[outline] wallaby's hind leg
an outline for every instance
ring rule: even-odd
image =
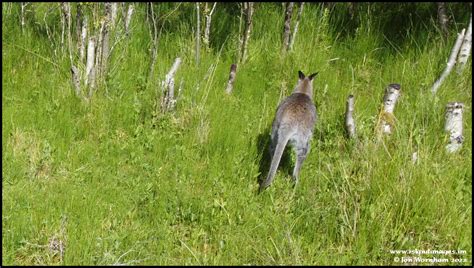
[[[292,178],[295,185],[298,183],[299,174],[301,167],[309,152],[310,147],[309,146],[309,138],[307,141],[297,144],[295,148],[296,153],[297,157],[294,169]]]

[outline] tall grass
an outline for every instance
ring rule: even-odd
[[[2,263],[9,265],[57,264],[70,265],[154,264],[159,265],[244,265],[248,264],[357,265],[398,264],[393,258],[413,256],[393,254],[389,250],[462,250],[466,252],[449,255],[424,254],[422,258],[462,258],[464,265],[472,265],[472,105],[472,69],[468,67],[462,75],[452,73],[434,97],[428,89],[443,69],[455,36],[454,29],[449,40],[444,41],[436,29],[435,20],[413,23],[405,32],[390,28],[390,16],[376,16],[383,11],[361,4],[358,27],[350,32],[342,3],[329,10],[317,5],[306,4],[293,51],[285,57],[279,54],[284,13],[280,5],[261,3],[256,7],[248,61],[239,65],[233,95],[224,93],[230,64],[234,62],[237,45],[238,17],[230,17],[228,12],[239,13],[230,6],[218,4],[213,22],[210,51],[202,50],[200,66],[195,65],[193,5],[184,4],[167,18],[160,40],[155,75],[147,84],[149,35],[143,6],[138,5],[133,19],[131,37],[120,43],[112,56],[112,69],[105,86],[99,89],[89,105],[75,97],[69,77],[67,56],[55,52],[41,27],[30,22],[22,34],[18,21],[19,6],[2,3]],[[314,83],[314,96],[319,117],[309,155],[302,168],[299,185],[293,190],[288,180],[294,159],[291,152],[286,154],[272,186],[258,196],[257,179],[268,172],[268,150],[270,126],[279,101],[292,92],[299,69],[306,73],[320,71]],[[160,82],[178,55],[184,61],[176,75],[176,83],[184,82],[175,112],[154,116],[154,105]],[[395,110],[396,126],[394,134],[377,143],[374,130],[385,87],[391,83],[400,83],[402,95]],[[444,107],[448,101],[464,101],[464,145],[457,154],[445,154]],[[343,128],[345,100],[349,93],[356,95],[355,116],[358,134],[357,142],[346,140]],[[161,15],[171,12],[177,4],[160,4]],[[39,4],[35,16],[42,18],[48,4]],[[412,163],[413,152],[418,152],[418,162]],[[49,21],[59,27],[59,18]]]

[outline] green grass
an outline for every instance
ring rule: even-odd
[[[7,265],[110,265],[114,264],[171,265],[245,265],[249,264],[354,265],[395,265],[394,258],[408,255],[391,254],[389,250],[464,250],[465,254],[443,255],[419,255],[424,258],[464,258],[463,265],[472,265],[472,69],[470,60],[464,74],[452,73],[433,98],[429,89],[444,68],[456,33],[452,32],[448,41],[442,41],[433,20],[407,32],[401,43],[397,43],[372,15],[363,13],[359,29],[353,35],[341,36],[330,24],[338,18],[315,5],[306,5],[293,52],[284,57],[279,54],[283,14],[280,5],[266,3],[257,5],[247,63],[239,65],[233,94],[229,96],[224,91],[237,43],[238,18],[230,18],[219,4],[213,19],[216,36],[211,38],[211,51],[202,51],[200,66],[195,65],[192,5],[183,5],[168,21],[160,41],[155,77],[147,84],[149,38],[143,6],[136,7],[131,37],[119,44],[111,59],[112,70],[105,86],[99,89],[89,104],[75,97],[69,77],[69,58],[64,54],[55,55],[46,35],[32,21],[22,34],[18,21],[18,5],[2,10],[2,264]],[[271,123],[279,101],[291,92],[297,80],[297,70],[307,73],[320,71],[314,83],[314,96],[319,116],[309,155],[301,170],[299,185],[293,190],[289,181],[294,156],[290,153],[283,162],[271,187],[259,195],[257,179],[268,172],[268,148]],[[153,117],[156,90],[177,55],[184,60],[176,75],[176,84],[183,80],[183,88],[175,112]],[[391,83],[400,83],[402,94],[395,109],[396,125],[394,134],[377,143],[374,130],[385,87]],[[452,154],[445,153],[444,107],[448,101],[464,101],[464,143],[460,152]],[[343,118],[346,96],[354,93],[358,142],[347,140],[344,135]],[[418,163],[412,163],[411,156],[418,151]],[[163,13],[175,7],[163,5]],[[42,3],[36,12],[46,12]]]

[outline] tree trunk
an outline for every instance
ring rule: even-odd
[[[110,21],[109,22],[110,24],[114,29],[117,16],[118,8],[118,3],[114,2],[115,3],[111,3]]]
[[[128,6],[128,8],[125,20],[124,19],[125,27],[125,32],[127,36],[129,35],[129,31],[130,23],[132,16],[132,15],[134,11],[134,6],[131,2]]]
[[[463,140],[463,134],[462,136],[463,128],[463,124],[462,115],[464,106],[463,103],[457,102],[451,102],[446,105],[446,115],[445,130],[449,135],[449,142],[446,148],[447,152],[451,153],[455,152],[461,148]]]
[[[78,97],[82,97],[81,94],[80,78],[81,76],[77,67],[73,65],[71,68],[72,78],[73,83],[75,92],[77,96]]]
[[[285,52],[288,51],[289,47],[289,41],[291,29],[291,20],[293,9],[294,2],[288,2],[286,8],[284,25],[283,38],[283,45],[282,49],[284,53]]]
[[[464,69],[468,59],[471,53],[472,39],[472,13],[471,15],[468,28],[465,34],[460,50],[458,57],[458,73],[461,73]]]
[[[199,67],[200,57],[200,38],[201,40],[200,31],[200,11],[199,2],[197,2],[196,5],[197,17],[196,36],[196,52],[195,50],[196,56],[196,63]]]
[[[348,2],[349,10],[349,14],[352,21],[356,16],[356,12],[357,2]]]
[[[149,71],[148,79],[150,80],[153,78],[154,68],[156,62],[158,46],[158,32],[156,20],[152,2],[150,2],[149,5],[149,16],[151,19],[150,24],[152,24],[150,28],[151,28],[152,50],[152,56],[150,64]]]
[[[297,32],[298,31],[299,23],[301,19],[302,11],[303,13],[304,2],[301,2],[298,11],[297,18],[295,26],[293,31],[291,32],[290,36],[289,47],[290,52],[293,48],[294,43]]]
[[[383,105],[384,105],[381,118],[381,127],[382,133],[387,134],[392,134],[392,128],[395,123],[395,118],[393,114],[394,108],[400,93],[400,84],[390,84],[386,89],[383,101]]]
[[[458,33],[458,37],[453,48],[445,69],[439,78],[434,84],[431,90],[433,94],[435,94],[443,82],[450,73],[452,70],[455,64],[456,60],[456,56],[457,56],[462,43],[464,37],[465,29],[463,29],[459,35]]]
[[[85,85],[88,86],[86,85],[94,84],[95,74],[94,70],[95,54],[95,37],[91,36],[93,37],[89,37],[89,40],[87,50],[86,73],[85,71]]]
[[[109,48],[110,33],[113,26],[112,22],[113,12],[113,4],[109,2],[105,4],[105,18],[104,25],[102,33],[102,49],[101,62],[100,67],[101,79],[105,78],[107,71],[108,66],[109,50],[110,46]]]
[[[352,94],[348,96],[346,103],[345,123],[346,131],[349,138],[355,138],[356,132],[356,126],[355,121],[353,117],[354,107],[354,97]]]
[[[63,2],[62,4],[62,8],[65,22],[66,26],[66,36],[68,44],[67,48],[69,53],[70,61],[72,67],[73,62],[72,53],[72,48],[71,29],[71,23],[72,25],[71,16],[71,7],[70,3],[66,2]],[[63,29],[64,31],[64,26]]]
[[[215,9],[217,2],[214,2],[212,9],[209,12],[208,8],[208,4],[206,1],[205,6],[205,12],[206,22],[204,34],[203,42],[208,50],[209,47],[210,41],[210,31],[211,25],[212,15]]]
[[[229,78],[228,81],[226,89],[226,93],[230,94],[233,90],[233,84],[236,77],[236,72],[237,66],[236,64],[232,64],[230,70]]]
[[[172,67],[165,77],[165,79],[161,84],[162,95],[161,100],[161,111],[164,113],[169,111],[173,109],[176,103],[176,101],[174,97],[174,77],[179,66],[180,66],[181,62],[181,58],[178,57],[173,64]]]
[[[254,9],[254,3],[252,2],[245,2],[244,5],[246,21],[245,22],[245,27],[243,40],[242,45],[242,49],[240,62],[245,62],[245,61],[247,57],[247,51],[248,43],[249,41],[252,28],[253,15]]]
[[[84,17],[82,22],[82,26],[80,38],[79,49],[80,62],[83,63],[85,54],[86,43],[87,37],[87,31],[88,27],[87,26],[88,22],[87,17]]]
[[[438,19],[442,33],[446,36],[448,35],[448,24],[449,20],[446,14],[445,2],[436,2],[438,10]]]

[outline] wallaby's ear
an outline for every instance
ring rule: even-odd
[[[300,81],[301,79],[302,81],[305,77],[305,76],[302,71],[298,71]]]
[[[309,76],[308,75],[309,80],[313,80],[313,78],[319,73],[317,72],[315,73],[314,73]]]

